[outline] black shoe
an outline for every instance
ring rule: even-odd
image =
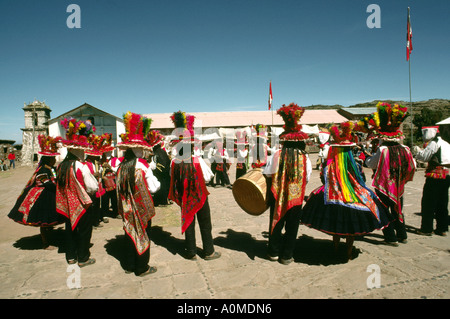
[[[157,268],[155,267],[150,266],[147,271],[144,272],[138,275],[139,277],[143,277],[147,275],[155,273],[157,270]]]
[[[86,262],[80,262],[79,261],[78,266],[81,268],[95,263],[97,261],[93,258],[88,259]]]
[[[419,235],[426,236],[430,236],[433,234],[430,232],[424,232],[420,230],[419,229],[416,233]]]
[[[387,245],[395,247],[398,247],[398,243],[397,242],[385,241],[384,243]]]
[[[280,263],[284,265],[288,265],[293,262],[294,259],[292,258],[288,258],[290,259],[280,259]]]
[[[204,256],[206,257],[203,259],[210,261],[208,260],[212,260],[217,259],[221,257],[221,253],[219,252],[214,252],[214,253],[208,256]]]

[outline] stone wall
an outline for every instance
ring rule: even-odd
[[[46,134],[46,130],[35,130],[34,149],[34,153],[33,150],[33,146],[32,142],[33,138],[33,132],[29,130],[23,130],[23,145],[21,155],[21,160],[23,165],[31,165],[33,164],[33,160],[37,162],[38,158],[39,145],[37,137],[40,134]],[[33,156],[32,155],[33,153],[37,155]]]

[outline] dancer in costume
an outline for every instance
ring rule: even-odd
[[[115,147],[111,145],[112,143],[112,133],[105,133],[101,136],[104,136],[103,143],[101,146],[102,155],[101,164],[101,173],[102,185],[105,191],[104,195],[101,198],[101,205],[103,220],[106,221],[109,214],[109,209],[111,204],[112,213],[110,216],[114,218],[121,217],[118,213],[117,204],[116,179],[116,173],[119,163],[117,163],[117,167],[110,166],[118,158],[112,157],[112,152],[114,151]]]
[[[316,166],[317,169],[322,170],[323,167],[326,163],[327,158],[330,145],[329,141],[330,135],[331,134],[327,131],[321,131],[318,136],[320,144],[319,147],[318,162]]]
[[[224,144],[222,141],[213,141],[214,146],[210,149],[208,157],[211,163],[212,170],[214,171],[215,179],[215,185],[212,183],[214,186],[220,185],[224,187],[231,188],[231,184],[229,179],[228,170],[230,165],[228,162],[229,158],[228,153]]]
[[[293,254],[299,226],[306,185],[308,183],[312,170],[311,162],[305,151],[306,145],[305,141],[309,136],[301,130],[303,126],[298,123],[305,110],[296,104],[292,103],[287,106],[283,105],[277,112],[283,119],[285,123],[284,127],[284,132],[280,134],[280,141],[282,145],[282,149],[274,153],[270,158],[263,172],[267,177],[269,190],[268,199],[270,206],[270,218],[268,250],[268,255],[270,260],[274,261],[280,259],[281,264],[290,264],[293,260]],[[284,227],[285,233],[283,239],[282,232]]]
[[[38,138],[40,149],[38,154],[42,155],[37,168],[21,193],[17,200],[15,205],[7,216],[18,223],[31,226],[40,227],[40,232],[44,250],[55,248],[49,244],[49,236],[53,226],[64,223],[64,218],[56,210],[56,186],[54,170],[55,161],[55,157],[59,155],[57,149],[62,137],[53,137],[40,134]]]
[[[117,146],[121,149],[125,150],[124,158],[118,169],[117,176],[117,184],[118,210],[120,215],[122,216],[126,240],[126,260],[124,266],[126,273],[134,272],[135,276],[144,276],[156,272],[157,268],[148,264],[150,260],[150,237],[151,220],[155,214],[155,209],[151,193],[155,193],[160,187],[160,183],[153,174],[147,162],[144,158],[144,150],[151,150],[150,146],[144,139],[150,129],[151,119],[135,113],[128,112],[123,116],[126,132],[120,135],[122,141]]]
[[[305,205],[300,219],[302,224],[333,236],[333,240],[336,251],[341,237],[346,237],[347,249],[347,258],[351,260],[354,236],[367,234],[387,226],[393,219],[376,194],[366,186],[360,174],[352,154],[353,138],[352,131],[354,127],[354,122],[346,122],[341,124],[341,129],[334,124],[330,129],[331,137],[333,142],[330,147],[326,164],[323,169],[322,174],[324,185],[312,191]]]
[[[90,172],[97,181],[98,183],[98,190],[95,194],[91,196],[92,203],[91,208],[94,214],[93,223],[94,228],[102,227],[101,222],[108,222],[107,218],[104,218],[103,214],[103,210],[101,206],[101,202],[102,198],[105,194],[105,190],[103,186],[101,175],[102,175],[102,167],[100,162],[102,157],[102,152],[101,148],[105,137],[93,134],[88,137],[88,141],[91,147],[85,151],[86,157],[84,164],[88,167]]]
[[[59,165],[57,169],[56,208],[59,213],[66,217],[65,231],[66,237],[66,259],[69,264],[74,264],[78,262],[79,267],[83,267],[95,263],[95,259],[90,257],[90,241],[92,234],[92,227],[93,213],[90,209],[92,202],[91,198],[98,190],[98,183],[90,172],[88,167],[81,162],[84,161],[85,152],[90,146],[87,138],[93,131],[93,126],[88,122],[79,121],[69,118],[61,120],[61,125],[66,129],[66,137],[62,142],[68,151],[66,157]]]
[[[236,134],[236,156],[237,160],[236,165],[236,180],[247,173],[249,159],[249,155],[248,144],[246,133],[245,131],[237,131]]]
[[[252,168],[261,168],[266,165],[267,160],[268,156],[268,150],[267,139],[268,141],[267,132],[267,127],[262,124],[257,124],[252,127],[252,135],[254,143],[251,149],[252,165],[251,163]]]
[[[168,194],[170,187],[170,165],[171,161],[165,149],[162,144],[164,143],[164,135],[162,135],[160,131],[156,130],[152,130],[147,134],[146,139],[153,150],[152,162],[154,163],[154,167],[153,172],[155,176],[161,184],[160,188],[153,196],[155,206],[164,206],[169,204]]]
[[[386,244],[397,246],[399,242],[404,244],[407,240],[407,236],[403,212],[402,212],[404,189],[406,183],[412,180],[416,169],[416,165],[411,152],[408,147],[399,143],[403,136],[400,126],[409,114],[407,112],[407,108],[397,104],[393,105],[381,102],[377,104],[377,112],[370,116],[374,121],[377,137],[382,141],[376,152],[373,156],[367,158],[365,162],[367,166],[375,171],[373,178],[372,184],[377,194],[384,204],[389,207],[390,211],[396,220],[383,230]]]
[[[177,155],[172,161],[171,166],[171,181],[170,185],[169,198],[181,207],[181,231],[185,234],[186,254],[186,258],[192,260],[196,259],[195,219],[198,219],[203,246],[204,260],[210,260],[215,259],[220,257],[220,253],[215,251],[213,243],[211,217],[208,199],[209,192],[206,187],[206,183],[214,176],[212,172],[202,158],[193,155],[194,143],[201,143],[195,139],[193,127],[194,123],[194,116],[188,115],[184,112],[178,111],[171,116],[171,119],[180,134],[178,139],[174,141],[176,143]]]
[[[422,215],[420,231],[417,232],[421,235],[432,235],[434,217],[436,220],[436,228],[434,231],[435,235],[446,236],[448,229],[448,209],[450,178],[450,144],[441,137],[439,133],[438,127],[426,127],[422,128],[423,139],[428,145],[416,154],[416,159],[428,163],[427,168],[425,173],[426,179],[423,189],[423,193],[421,205],[421,211]]]

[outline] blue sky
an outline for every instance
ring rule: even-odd
[[[266,110],[270,80],[272,84],[275,108],[293,101],[302,106],[317,104],[340,104],[345,106],[380,99],[409,100],[408,63],[406,59],[406,7],[411,7],[414,50],[411,57],[412,101],[434,98],[450,99],[450,21],[450,0],[396,0],[314,0],[109,0],[44,0],[0,0],[0,106],[2,113],[0,121],[0,139],[12,139],[21,144],[24,122],[23,104],[38,100],[46,102],[52,110],[51,116],[56,117],[86,102],[119,117],[128,110],[138,113],[163,113],[183,110],[187,112],[253,110]],[[68,29],[66,21],[70,14],[66,10],[71,3],[78,4],[81,10],[81,28]],[[366,21],[372,12],[366,12],[368,5],[373,3],[380,6],[381,28],[368,28]]]

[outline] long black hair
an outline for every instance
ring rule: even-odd
[[[303,141],[287,141],[283,143],[279,165],[279,172],[281,172],[283,167],[286,166],[287,178],[289,182],[295,179],[296,173],[296,167],[294,167],[296,160],[300,155],[306,154],[305,149],[307,144]],[[278,182],[281,182],[281,178],[282,174],[278,174]],[[286,155],[286,161],[284,160]]]
[[[128,148],[124,155],[124,159],[119,166],[117,179],[117,183],[118,191],[126,196],[130,195],[129,194],[129,189],[133,191],[135,187],[135,168],[137,159],[132,149]]]
[[[56,179],[57,185],[61,187],[65,187],[66,183],[68,180],[70,172],[70,169],[71,165],[74,169],[75,167],[75,163],[78,159],[78,157],[70,152],[68,152],[66,156],[62,162],[58,165],[56,175]]]
[[[188,185],[187,190],[188,194],[186,195],[189,196],[192,189],[194,189],[196,170],[195,166],[193,162],[193,145],[183,145],[186,146],[190,146],[190,153],[183,154],[183,147],[180,147],[177,156],[177,160],[174,164],[173,174],[172,178],[173,182],[173,188],[176,193],[182,196],[184,191],[184,183],[186,179]]]

